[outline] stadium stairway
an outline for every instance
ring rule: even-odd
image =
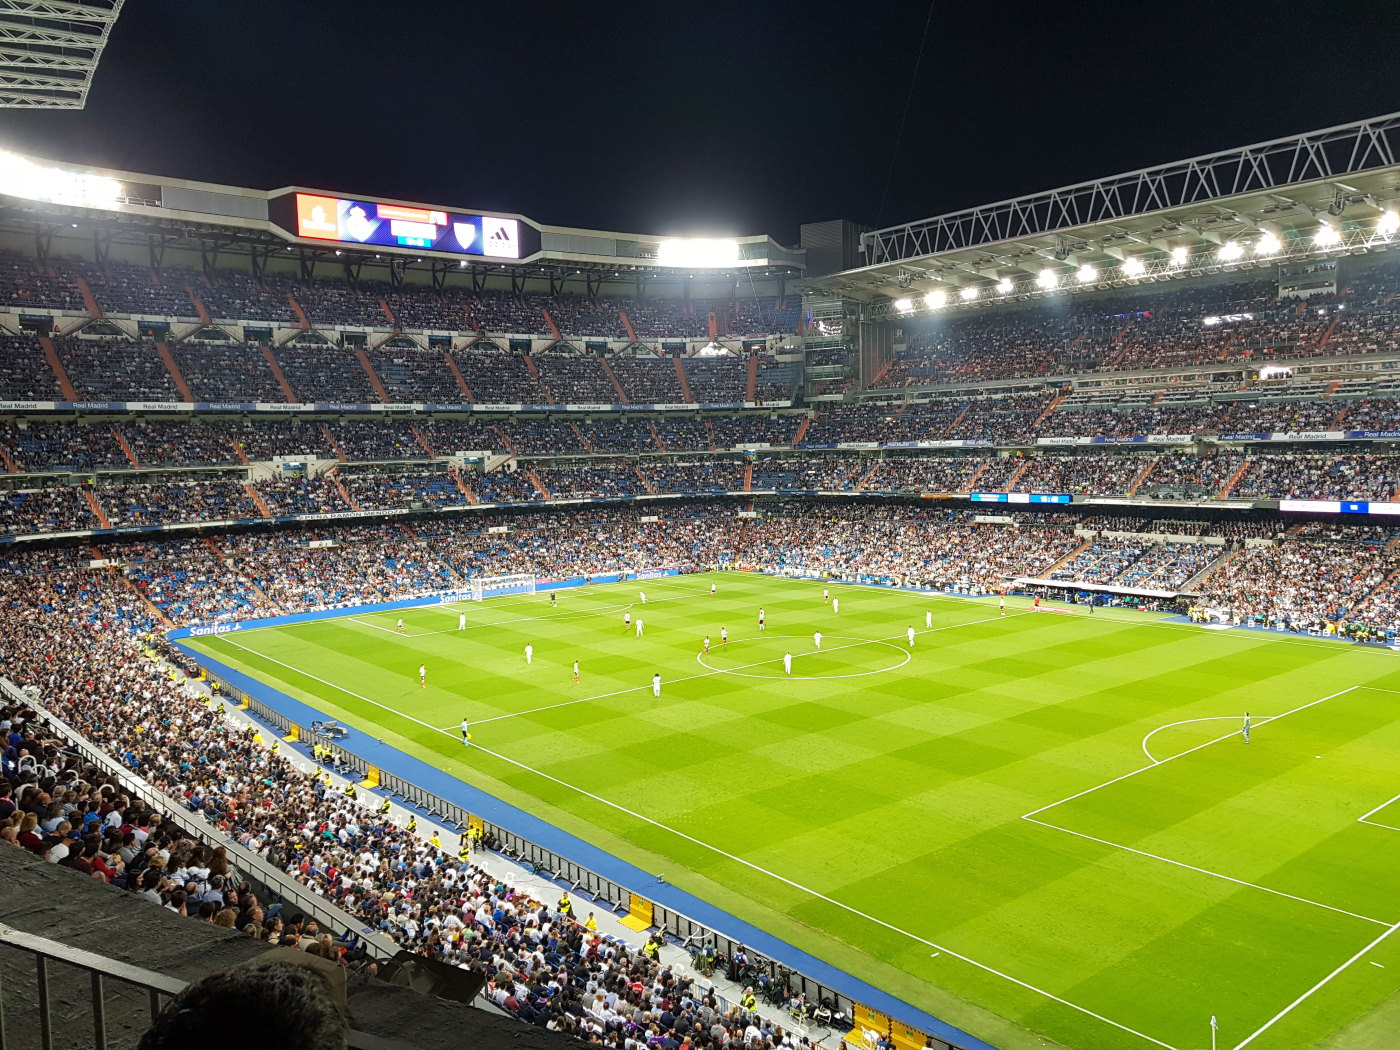
[[[376,373],[366,352],[362,349],[356,351],[356,356],[381,404],[388,404],[390,399],[380,378]]]
[[[555,403],[548,390],[542,382],[542,378],[532,355],[527,353],[520,355],[527,369],[540,390],[545,402],[549,404]]]
[[[187,286],[186,289],[187,294],[196,311],[201,323],[207,326],[213,324],[213,320],[207,308],[197,294],[193,286]]]
[[[505,431],[498,426],[493,425],[489,428],[495,433],[502,443],[502,446],[513,456],[518,456],[518,452],[509,438]]]
[[[110,431],[115,441],[122,451],[134,469],[140,470],[141,466],[134,452],[125,437],[118,428],[112,427]]]
[[[420,430],[415,426],[411,426],[410,430],[419,445],[423,449],[431,459],[435,459],[436,456],[432,448]]]
[[[656,491],[649,479],[644,475],[639,466],[633,465],[634,472],[648,494],[655,495]]]
[[[1145,481],[1159,461],[1160,457],[1153,457],[1149,462],[1129,486],[1127,490],[1126,495],[1130,497],[1134,495]]]
[[[156,621],[168,628],[173,628],[176,624],[158,607],[149,598],[121,569],[113,567],[107,571],[118,573],[126,587],[136,595],[138,599],[146,608]],[[96,555],[96,548],[93,549]]]
[[[659,431],[654,422],[648,422],[649,429],[658,450],[665,453],[667,450]],[[709,428],[708,420],[706,423],[707,429]]]
[[[390,306],[386,299],[381,298],[378,303],[379,306],[391,327],[398,327],[396,319]]]
[[[108,529],[112,527],[108,518],[97,500],[95,492],[90,488],[83,486],[82,491],[91,511],[98,521],[101,528]]]
[[[538,491],[543,499],[547,501],[552,499],[551,495],[547,489],[532,470],[523,470],[526,477]]]
[[[1056,396],[1046,407],[1033,423],[1030,429],[1032,431],[1038,428],[1041,424],[1064,400],[1064,396]]]
[[[1017,468],[1004,485],[999,491],[1006,492],[1013,492],[1017,483],[1028,469],[1032,461],[1026,458]]]
[[[562,335],[560,330],[547,309],[540,307],[540,311],[552,336],[554,344],[562,341]],[[539,379],[537,373],[535,378]]]
[[[949,435],[955,432],[958,427],[971,408],[970,402],[963,406],[961,410],[951,423],[939,433],[938,438],[945,438]]]
[[[674,357],[673,362],[678,379],[683,402],[692,405],[694,401],[690,391],[682,359],[678,357]]]
[[[752,492],[753,466],[753,462],[746,462],[744,476],[743,491],[747,493]]]
[[[297,399],[295,394],[285,376],[270,346],[264,345],[261,348],[264,356],[284,397],[288,403],[295,403]]]
[[[705,431],[707,436],[707,449],[712,452],[716,451],[715,437],[712,423],[708,418],[704,422]],[[660,441],[659,434],[658,435],[658,441]]]
[[[176,362],[167,345],[164,341],[157,341],[155,345],[157,352],[165,366],[184,402],[192,404],[195,400]]]
[[[1048,567],[1040,574],[1041,578],[1048,577],[1062,566],[1070,562],[1091,546],[1092,542],[1091,538],[1085,537],[1076,545],[1074,549]]]
[[[634,328],[628,316],[624,311],[619,311],[619,318],[629,343],[635,344],[639,342]]]
[[[465,380],[451,352],[444,352],[445,362],[467,404],[474,404],[475,400],[471,390]]]
[[[355,501],[351,498],[350,494],[344,485],[338,474],[332,474],[331,479],[340,496],[348,508],[353,511],[358,511],[361,509]]]
[[[1226,499],[1242,479],[1247,471],[1254,461],[1252,457],[1247,456],[1215,498],[1220,499]]]
[[[258,509],[260,514],[267,519],[273,516],[268,506],[260,494],[251,483],[244,483],[243,487],[245,492]],[[243,454],[239,449],[240,455]]]
[[[1231,560],[1244,549],[1233,550],[1227,546],[1221,548],[1221,553],[1208,564],[1182,584],[1178,590],[1185,592],[1193,591],[1200,584],[1211,574]]]
[[[0,444],[0,460],[9,472],[17,474],[20,472],[8,449],[2,444]]]
[[[863,492],[867,485],[874,477],[880,468],[881,464],[878,460],[864,475],[857,484],[855,492]]]
[[[340,447],[333,437],[327,425],[322,424],[321,430],[330,448],[334,453],[340,463],[344,463],[348,460]]]
[[[77,286],[90,317],[95,319],[101,318],[105,315],[96,300],[89,283],[86,278],[79,276],[77,280]]]
[[[300,328],[304,330],[309,330],[311,326],[308,316],[292,292],[287,292],[286,297]]]
[[[793,439],[793,448],[802,444],[813,417],[809,414],[804,416]]]
[[[571,422],[569,426],[582,447],[590,454],[594,454],[595,450],[591,444],[585,437],[578,425]]]
[[[474,506],[480,505],[480,501],[474,492],[465,482],[459,471],[453,471],[452,475],[457,487],[469,503]]]
[[[620,404],[630,404],[630,401],[610,364],[605,356],[599,355],[598,361],[603,371],[609,380],[615,391]],[[625,319],[625,313],[619,316]]]
[[[895,362],[892,357],[881,369],[870,383],[869,386],[873,388],[878,386]]]
[[[46,359],[64,398],[71,402],[78,400],[77,394],[65,369],[60,359],[52,339],[48,336],[42,336],[38,339]]]
[[[751,403],[755,401],[758,369],[758,356],[751,354],[748,362],[746,388],[745,400]]]
[[[1322,336],[1318,345],[1318,350],[1326,346],[1332,337],[1341,319],[1341,314],[1334,314],[1334,317]]]
[[[984,460],[977,468],[969,479],[965,487],[960,492],[960,494],[968,494],[974,491],[977,482],[982,474],[987,470],[990,461]]]
[[[251,464],[250,463],[242,445],[236,438],[230,438],[230,443],[236,457],[240,463],[246,466]]]

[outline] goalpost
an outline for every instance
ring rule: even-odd
[[[536,594],[536,577],[532,574],[516,574],[499,576],[474,578],[468,581],[468,596],[470,600],[479,601],[487,598],[523,594]]]

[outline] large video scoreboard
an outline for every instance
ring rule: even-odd
[[[299,192],[279,196],[269,203],[269,215],[278,226],[297,237],[352,245],[422,250],[499,259],[521,259],[539,251],[539,230],[517,219],[480,214],[461,213],[429,207],[349,199]]]

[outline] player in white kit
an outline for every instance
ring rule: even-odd
[[[833,598],[832,603],[833,613],[839,614],[839,598]]]
[[[716,584],[712,583],[710,590],[711,597],[717,596],[717,588]]]
[[[907,629],[906,633],[908,640],[908,644],[910,648],[913,648],[915,643],[915,629],[910,625]]]
[[[404,622],[401,617],[397,619],[396,628],[396,632],[400,634],[404,634]]]
[[[925,616],[925,623],[926,629],[932,629],[932,615],[931,611],[926,611]]]
[[[624,612],[624,630],[630,629],[632,625],[632,617],[630,611]]]
[[[820,650],[822,637],[821,633],[818,631],[813,634],[814,647],[818,650]]]
[[[533,658],[533,644],[527,643],[524,648],[524,654],[527,665],[531,665]]]
[[[727,632],[727,628],[723,627],[722,626],[720,634],[722,646],[727,647],[728,637]]]
[[[758,628],[761,632],[766,630],[765,617],[765,610],[761,607],[758,611]]]
[[[472,738],[469,729],[469,723],[468,719],[464,717],[461,721],[460,725],[462,740],[464,746],[470,747],[470,742]]]
[[[824,603],[829,602],[829,589],[825,588],[823,590],[823,599]]]
[[[790,676],[792,672],[792,655],[790,651],[785,653],[783,660],[785,673]]]
[[[426,688],[426,664],[420,664],[419,672],[420,678],[420,688]]]
[[[661,677],[659,673],[655,673],[652,680],[652,688],[654,697],[660,698],[661,694]]]
[[[644,591],[640,592],[639,593],[640,604],[646,604],[647,601],[646,596]]]
[[[459,616],[459,621],[458,630],[465,630],[466,626],[466,614],[462,612]]]
[[[1005,614],[1005,596],[1001,595],[999,598],[999,614],[1004,617]]]
[[[635,637],[642,637],[644,633],[644,623],[642,619],[638,618],[635,623]]]

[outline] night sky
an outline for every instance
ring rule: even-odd
[[[570,2],[363,3],[358,0],[127,0],[83,113],[0,110],[0,147],[127,170],[263,188],[292,184],[471,209],[517,211],[545,223],[638,233],[769,233],[791,244],[801,222],[840,217],[884,225],[1400,109],[1400,1],[1245,3],[1199,0],[1050,3],[934,0],[922,60],[913,76],[930,8],[925,2]]]

